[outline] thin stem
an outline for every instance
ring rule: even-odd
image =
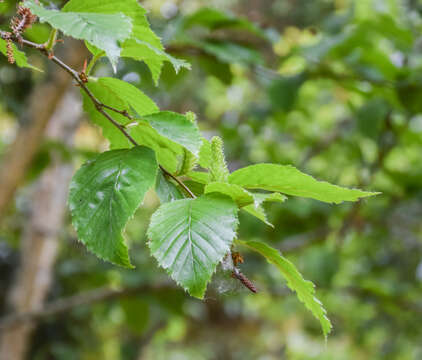
[[[126,110],[119,110],[104,104],[96,98],[94,94],[90,91],[84,82],[82,81],[78,72],[67,65],[62,61],[47,50],[44,44],[39,44],[23,39],[17,39],[16,36],[12,39],[25,46],[33,48],[39,51],[71,75],[73,78],[94,104],[97,111],[99,112],[109,121],[135,146],[140,146],[127,131],[124,126],[120,124],[109,115],[104,109],[108,109],[127,117],[131,120],[133,119]],[[191,198],[196,198],[195,194],[179,179],[164,168],[163,166],[159,165],[162,172],[169,177],[176,181]],[[0,31],[0,37],[4,39],[10,35],[3,31]]]
[[[52,51],[56,43],[56,42],[58,31],[57,29],[52,29],[50,33],[48,41],[45,44],[45,49],[48,51]]]
[[[102,104],[103,107],[112,111],[120,114],[126,117],[130,120],[132,121],[134,120],[132,116],[129,114],[127,110],[119,110],[115,108],[105,104]]]
[[[92,58],[88,65],[86,72],[87,76],[89,76],[93,68],[99,59],[105,54],[104,51],[102,51],[100,52]]]

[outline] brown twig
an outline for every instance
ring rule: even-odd
[[[40,320],[53,316],[61,315],[68,312],[77,307],[85,305],[91,305],[95,303],[101,302],[142,293],[172,289],[175,288],[169,283],[162,283],[164,284],[150,285],[144,285],[136,287],[119,289],[101,288],[85,292],[65,298],[56,300],[45,305],[42,309],[21,313],[17,313],[6,316],[0,320],[0,330],[12,327],[25,322]]]
[[[132,120],[132,118],[126,110],[119,110],[105,104],[98,100],[88,88],[78,72],[67,65],[57,57],[47,51],[44,44],[38,44],[21,38],[19,39],[14,36],[13,40],[24,46],[26,46],[38,50],[63,69],[68,72],[90,99],[93,103],[96,109],[100,113],[117,128],[121,131],[124,136],[135,146],[139,145],[127,131],[124,126],[120,124],[109,115],[105,110],[106,109],[116,112]],[[196,198],[195,194],[179,179],[164,168],[163,166],[159,165],[162,172],[167,176],[171,178],[178,183],[181,188],[192,198]],[[10,39],[10,33],[0,31],[0,37],[4,39]]]

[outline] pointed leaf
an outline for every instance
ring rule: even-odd
[[[32,12],[38,16],[41,22],[47,22],[54,28],[58,29],[67,35],[77,39],[86,40],[98,48],[105,51],[114,67],[115,67],[121,51],[119,43],[129,38],[132,32],[132,22],[130,18],[121,13],[117,9],[111,14],[107,14],[87,12],[63,12],[55,10],[48,10],[38,5],[32,0],[28,0],[24,3]]]
[[[132,216],[142,201],[147,190],[154,185],[158,167],[153,150],[143,147],[135,147],[131,149],[109,151],[101,154],[93,160],[88,162],[79,169],[74,176],[70,185],[69,204],[72,217],[72,222],[77,232],[79,240],[92,252],[103,259],[122,266],[131,267],[127,248],[122,234],[127,222]]]
[[[233,201],[227,197],[213,194],[194,199],[179,200],[164,204],[153,214],[148,231],[148,235],[150,239],[149,245],[152,254],[158,261],[161,266],[167,270],[172,278],[193,296],[202,298],[205,292],[207,284],[210,280],[218,264],[229,250],[235,237],[238,223],[237,216],[237,207]]]
[[[267,216],[263,207],[262,206],[262,205],[257,206],[253,205],[249,205],[242,208],[242,210],[246,212],[260,220],[270,227],[274,228],[274,225],[269,222],[267,218]]]
[[[344,201],[355,201],[360,198],[380,194],[375,192],[366,192],[356,189],[352,189],[344,188],[325,182],[318,181],[312,177],[301,172],[292,166],[288,165],[264,164],[259,164],[246,167],[238,170],[232,173],[229,178],[230,183],[239,185],[246,188],[255,189],[262,189],[271,191],[275,191],[291,195],[311,198],[325,202],[332,203],[340,203]]]
[[[275,249],[261,242],[253,241],[243,242],[245,241],[239,241],[239,243],[259,253],[266,258],[268,262],[276,266],[280,271],[282,275],[286,278],[288,286],[291,290],[295,291],[299,299],[312,313],[320,322],[325,338],[331,330],[332,326],[330,321],[326,315],[326,311],[319,300],[315,296],[315,287],[312,282],[305,280],[293,264],[285,258]]]

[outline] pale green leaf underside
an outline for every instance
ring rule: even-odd
[[[326,311],[319,300],[315,296],[315,288],[312,282],[305,280],[293,264],[285,258],[275,249],[261,242],[253,241],[243,242],[245,241],[239,241],[237,242],[259,253],[266,258],[268,262],[276,266],[285,278],[290,289],[296,292],[299,299],[312,313],[320,322],[325,338],[331,330],[332,326],[330,321],[326,315]]]
[[[240,169],[232,173],[229,177],[229,182],[250,189],[261,189],[280,192],[285,194],[310,198],[329,203],[340,203],[344,201],[355,201],[361,198],[376,195],[376,192],[365,192],[360,190],[344,188],[339,186],[333,185],[327,182],[318,181],[311,176],[303,173],[292,166],[288,165],[264,164],[257,164]]]
[[[202,144],[202,138],[196,123],[192,122],[184,115],[168,111],[163,111],[141,117],[147,122],[161,135],[184,147],[197,157]]]
[[[255,207],[258,207],[265,202],[283,202],[288,199],[287,198],[287,197],[279,193],[275,192],[276,193],[251,193],[254,199],[254,203]]]
[[[132,217],[135,211],[141,203],[147,190],[154,186],[158,167],[153,150],[143,147],[135,147],[130,149],[108,151],[83,165],[75,174],[70,185],[69,202],[73,225],[77,232],[79,240],[92,252],[99,257],[115,264],[131,268],[127,247],[122,233],[128,220]]]
[[[148,231],[150,249],[152,254],[161,266],[166,269],[172,278],[193,296],[203,298],[207,284],[210,280],[218,264],[229,250],[235,237],[238,223],[237,216],[237,205],[228,197],[213,194],[194,199],[179,200],[164,204],[153,214]]]
[[[117,10],[112,14],[107,14],[87,12],[62,12],[55,10],[48,10],[38,5],[32,0],[27,0],[24,5],[30,8],[32,12],[38,16],[41,22],[47,22],[54,28],[58,29],[65,34],[74,38],[88,41],[98,48],[105,51],[114,67],[120,55],[121,50],[119,43],[129,38],[132,32],[132,22],[130,18],[121,13]]]

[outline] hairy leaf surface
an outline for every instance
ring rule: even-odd
[[[167,270],[172,278],[193,296],[202,298],[205,292],[207,284],[210,280],[218,264],[229,250],[235,237],[238,223],[237,216],[237,207],[233,201],[227,197],[213,194],[194,199],[179,200],[164,204],[153,214],[148,232],[150,240],[149,245],[152,254],[158,261],[161,266]]]
[[[315,287],[312,282],[305,280],[293,264],[281,255],[279,251],[261,242],[253,241],[243,242],[245,241],[239,241],[239,243],[259,253],[266,258],[268,262],[276,266],[287,281],[288,286],[291,290],[295,291],[300,301],[304,303],[304,304],[320,322],[325,338],[331,330],[332,326],[330,321],[326,315],[326,311],[319,300],[315,297]]]
[[[361,198],[379,194],[374,192],[366,192],[356,189],[349,189],[334,185],[327,182],[318,181],[311,176],[303,173],[292,166],[288,165],[264,164],[257,164],[240,169],[232,173],[229,178],[230,183],[235,184],[252,189],[262,189],[271,191],[275,191],[291,195],[311,198],[325,202],[332,203],[340,203],[344,201],[355,201]]]
[[[79,169],[74,176],[70,185],[69,204],[72,216],[72,222],[77,232],[79,240],[92,252],[99,257],[115,264],[127,267],[131,267],[127,248],[122,233],[128,221],[143,200],[145,194],[155,183],[157,168],[157,164],[154,153],[151,149],[139,146],[129,149],[109,151],[101,154],[93,160],[88,162]]]

